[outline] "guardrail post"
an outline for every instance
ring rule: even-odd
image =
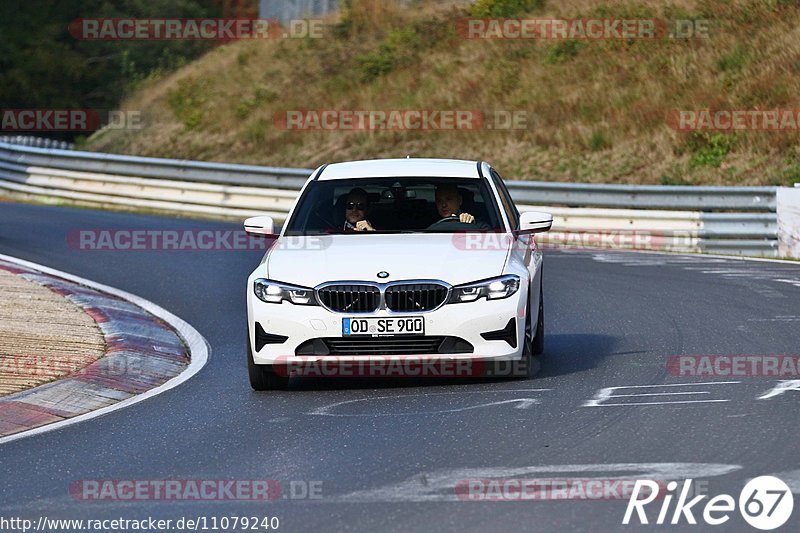
[[[779,255],[783,257],[800,258],[800,184],[795,184],[795,188],[785,187],[781,187],[777,189],[777,205],[779,248]]]

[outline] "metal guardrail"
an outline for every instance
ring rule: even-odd
[[[255,166],[142,157],[77,151],[68,151],[15,146],[0,143],[0,160],[27,166],[100,173],[123,176],[130,176],[246,186],[264,186],[299,190],[312,170]]]
[[[20,146],[0,142],[0,188],[19,196],[36,198],[51,197],[65,202],[113,207],[175,211],[204,216],[241,217],[265,212],[279,219],[284,218],[311,170],[152,158]],[[645,232],[691,239],[691,251],[721,251],[751,255],[776,256],[777,250],[776,187],[715,187],[616,185],[510,181],[506,184],[520,208],[533,207],[546,208],[555,214],[554,230],[567,233]]]
[[[639,185],[605,185],[576,183],[528,182],[518,182],[512,181],[507,183],[509,190],[516,201],[529,204],[553,204],[569,206],[586,206],[618,208],[692,210],[705,211],[747,211],[774,212],[776,208],[776,187],[669,186]]]

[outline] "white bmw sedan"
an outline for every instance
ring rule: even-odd
[[[550,230],[553,216],[544,212],[518,212],[500,175],[486,162],[427,159],[392,159],[337,163],[321,166],[310,175],[278,236],[247,281],[248,365],[251,386],[257,390],[286,388],[296,360],[333,364],[398,360],[512,362],[526,370],[543,349],[544,325],[542,290],[542,254],[532,234]],[[245,230],[252,235],[273,235],[275,225],[269,215],[246,219]]]

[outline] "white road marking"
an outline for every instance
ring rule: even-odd
[[[708,463],[613,463],[609,464],[580,464],[503,467],[447,468],[421,473],[402,481],[385,485],[374,489],[359,490],[334,498],[338,501],[363,502],[416,502],[439,501],[461,501],[456,493],[456,486],[465,480],[475,479],[488,480],[494,479],[533,478],[539,477],[553,480],[595,477],[604,480],[652,479],[659,480],[677,480],[689,478],[707,478],[725,475],[741,469],[742,465]]]
[[[770,390],[766,392],[757,399],[761,400],[768,399],[782,394],[788,391],[800,391],[800,380],[781,380]]]
[[[741,262],[739,263],[752,262],[761,262],[778,265],[782,264],[791,266],[796,268],[800,267],[800,263],[795,261],[757,257],[734,256],[704,253],[700,254],[687,254],[678,252],[674,252],[651,250],[630,250],[620,249],[615,251],[616,254],[607,253],[605,254],[594,254],[609,257],[629,255],[628,260],[632,259],[635,260],[632,256],[638,255],[643,258],[649,255],[656,255],[662,257],[665,262],[676,263],[697,263],[701,262],[708,263]]]
[[[800,316],[777,316],[773,318],[748,318],[747,321],[756,322],[785,322],[800,321]]]
[[[618,264],[631,267],[668,265],[680,267],[685,270],[720,276],[731,280],[778,282],[800,287],[800,263],[788,261],[759,258],[735,257],[711,255],[686,256],[672,255],[668,252],[618,250],[612,253],[606,252],[592,254],[592,259],[598,262]],[[749,284],[746,287],[766,298],[785,298],[786,295],[777,290]],[[770,263],[757,269],[750,266],[756,261]]]
[[[208,343],[200,333],[183,320],[150,301],[121,290],[45,266],[6,255],[0,254],[0,259],[12,263],[81,284],[88,287],[117,296],[138,306],[164,321],[177,331],[186,344],[190,355],[190,364],[183,372],[159,386],[140,394],[106,407],[57,422],[0,438],[1,444],[59,429],[95,418],[140,402],[179,386],[199,372],[207,362],[209,354]]]
[[[726,382],[707,382],[652,385],[622,386],[610,387],[602,388],[596,393],[594,398],[585,402],[582,407],[628,406],[681,404],[700,403],[708,403],[727,402],[731,400],[723,399],[682,400],[654,402],[604,403],[608,400],[621,397],[674,396],[692,394],[709,394],[709,391],[688,391],[627,394],[614,394],[616,390],[629,389],[649,389],[665,387],[688,387],[706,385],[715,385],[736,384],[740,381],[728,381]]]
[[[625,403],[603,403],[602,405],[598,405],[599,407],[616,406],[651,406],[662,405],[683,404],[706,403],[716,403],[727,402],[731,400],[715,399],[709,400],[687,400],[663,402],[647,402]]]
[[[424,398],[428,396],[472,394],[482,394],[547,392],[552,389],[502,389],[493,391],[468,391],[433,393],[422,395],[414,394],[382,396],[341,401],[317,408],[307,413],[308,415],[323,416],[346,417],[402,416],[454,413],[500,405],[515,404],[515,409],[527,409],[541,402],[538,398],[520,398],[484,403],[465,407],[450,409],[442,409],[425,411],[345,414],[332,412],[336,408],[345,405],[376,400],[404,398]]]
[[[710,394],[710,391],[697,391],[693,392],[673,392],[669,393],[665,392],[655,393],[629,394],[622,394],[614,395],[613,398],[628,397],[656,396],[671,395],[687,395],[706,394]]]
[[[789,487],[792,493],[796,494],[800,494],[800,470],[794,470],[792,471],[787,471],[773,474],[769,474],[780,479],[786,483]]]

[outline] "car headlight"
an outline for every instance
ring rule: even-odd
[[[313,289],[304,287],[287,284],[261,278],[254,281],[254,294],[261,300],[268,303],[274,303],[279,304],[285,300],[298,305],[318,305],[314,293]]]
[[[518,275],[505,275],[498,277],[453,287],[450,298],[447,303],[460,303],[473,302],[485,296],[488,300],[506,298],[514,294],[519,289],[520,279]]]

